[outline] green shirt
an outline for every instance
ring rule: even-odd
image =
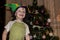
[[[26,28],[24,24],[24,23],[15,22],[10,29],[10,31],[9,40],[24,40],[24,37],[26,32]]]

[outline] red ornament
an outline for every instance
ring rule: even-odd
[[[37,20],[35,24],[39,24]]]

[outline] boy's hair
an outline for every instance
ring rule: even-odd
[[[15,20],[16,18],[15,14],[18,9],[21,8],[25,8],[26,11],[26,6],[19,6],[13,13],[12,15],[13,19],[11,20]]]

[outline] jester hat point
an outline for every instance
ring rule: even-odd
[[[11,10],[13,13],[16,9],[17,8],[20,6],[21,6],[21,4],[13,3],[9,4],[6,4],[4,5],[12,9]]]

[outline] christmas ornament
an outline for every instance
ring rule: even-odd
[[[47,36],[43,35],[42,38],[45,39],[46,37]]]
[[[51,21],[51,19],[49,19],[46,21],[50,23]]]
[[[33,29],[34,28],[38,26],[33,25]]]
[[[31,20],[30,25],[33,25],[32,21]]]
[[[46,25],[47,26],[50,24],[47,22]]]
[[[41,27],[37,25],[33,25],[33,29],[34,28],[36,27],[40,29]]]
[[[40,23],[36,20],[35,24],[39,24]]]
[[[50,31],[49,36],[53,36],[53,33],[51,32]]]
[[[37,37],[36,34],[32,37],[36,38]]]
[[[39,13],[37,9],[35,12],[35,14],[38,14]]]

